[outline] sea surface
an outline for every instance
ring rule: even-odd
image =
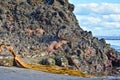
[[[120,52],[120,40],[106,40],[107,43],[111,44],[111,47],[116,49],[116,50]]]
[[[97,36],[99,39],[104,38],[108,44],[111,44],[111,47],[114,48],[119,52],[120,52],[120,36]]]

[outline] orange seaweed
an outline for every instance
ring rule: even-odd
[[[15,62],[19,64],[20,67],[21,65],[21,67],[30,69],[37,70],[45,72],[53,73],[58,74],[62,74],[74,76],[87,77],[88,78],[93,77],[93,76],[86,74],[81,71],[77,70],[74,70],[67,68],[55,66],[45,65],[30,63],[32,64],[25,63],[23,60],[22,61],[20,57],[16,55],[13,49],[10,45],[6,45],[2,44],[1,46],[0,44],[0,49],[2,45],[4,45],[8,51],[12,54],[15,60]]]

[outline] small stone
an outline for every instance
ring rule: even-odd
[[[74,10],[74,5],[73,4],[69,4],[68,8],[72,13]]]
[[[56,60],[56,65],[64,67],[68,66],[68,61],[66,57],[58,56],[54,59]]]
[[[54,3],[54,0],[44,0],[45,3],[51,5]]]
[[[70,57],[68,57],[68,59],[69,65],[74,66],[75,66],[78,70],[81,64],[79,57],[75,55],[74,55]]]
[[[10,21],[14,21],[14,17],[12,16],[10,16],[9,19]]]
[[[40,58],[41,57],[47,56],[49,54],[46,52],[40,52],[39,56],[40,54]]]
[[[55,65],[55,60],[52,58],[44,58],[46,59],[42,59],[42,61],[40,63],[44,65]]]

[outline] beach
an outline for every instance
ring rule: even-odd
[[[1,0],[0,3],[0,59],[0,80],[120,80],[120,66],[120,57],[119,52],[117,52],[120,48],[118,40],[120,40],[119,35],[118,37],[110,36],[104,36],[108,38],[106,38],[101,35],[102,39],[99,39],[96,35],[95,37],[93,33],[94,31],[94,26],[92,27],[93,23],[96,22],[96,18],[95,21],[90,18],[90,21],[94,21],[92,23],[92,25],[85,26],[88,28],[91,26],[91,30],[87,29],[87,31],[79,25],[79,22],[76,17],[78,17],[74,14],[75,8],[74,4],[69,3],[69,0]],[[99,35],[105,34],[104,29],[103,29],[101,34]],[[14,66],[24,67],[23,68],[13,67]],[[10,67],[2,67],[4,66],[12,66]],[[97,28],[96,32],[100,31]],[[97,76],[96,78],[92,76],[92,75]],[[111,43],[110,43],[111,41],[110,40],[115,41]],[[44,73],[46,72],[52,72],[50,73]],[[104,76],[102,77],[97,78],[99,77],[98,76]],[[87,74],[89,78],[84,78],[87,77]],[[105,24],[101,26],[106,26]],[[36,70],[41,70],[39,71],[34,71]],[[75,75],[73,76],[68,76],[70,75]],[[76,76],[81,76],[79,77],[74,77]],[[52,73],[56,73],[57,74],[52,74]],[[109,40],[110,42],[106,42]]]
[[[111,77],[97,78],[88,78],[78,77],[65,75],[55,74],[47,73],[39,71],[37,71],[28,69],[13,67],[6,67],[0,66],[0,80],[120,80],[120,78],[118,77]]]

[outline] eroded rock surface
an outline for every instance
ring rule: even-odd
[[[72,69],[75,69],[82,70],[87,73],[97,75],[111,75],[112,73],[112,69],[115,67],[120,67],[120,58],[118,52],[111,48],[109,44],[106,43],[104,39],[99,39],[93,36],[91,31],[87,32],[80,28],[76,19],[75,15],[73,14],[74,6],[74,5],[69,3],[68,0],[4,0],[0,1],[0,44],[4,43],[6,44],[10,44],[14,49],[16,54],[24,58],[38,59],[36,60],[39,64],[42,60],[45,64],[55,65],[54,64],[61,66],[67,67],[72,67]],[[1,51],[1,54],[7,55],[9,53],[7,52]],[[75,56],[72,58],[72,62],[70,62],[72,56]],[[1,64],[2,63],[0,59],[0,66]],[[43,59],[45,59],[45,63],[44,61]],[[64,59],[63,61],[62,63],[62,59]],[[113,73],[117,73],[119,72],[115,72]],[[14,63],[10,64],[11,65]]]

